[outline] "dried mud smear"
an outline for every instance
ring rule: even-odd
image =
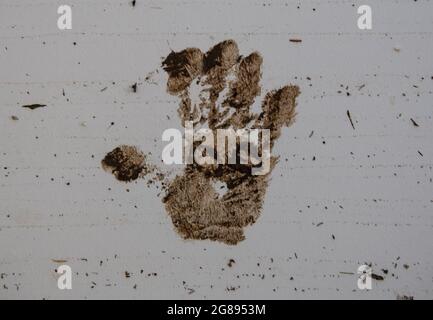
[[[282,127],[291,125],[295,119],[296,99],[300,92],[298,87],[289,85],[268,93],[265,97],[259,114],[252,113],[251,108],[257,96],[261,94],[260,86],[262,58],[260,54],[255,52],[246,57],[240,56],[237,44],[231,39],[218,44],[205,53],[196,48],[189,48],[179,52],[171,52],[163,62],[163,68],[168,74],[167,91],[171,94],[180,97],[180,102],[178,112],[183,125],[187,120],[194,120],[195,128],[205,125],[214,131],[220,128],[256,128],[271,129],[271,148],[280,136]],[[260,215],[270,175],[278,160],[276,157],[271,157],[271,171],[267,175],[255,176],[251,174],[252,165],[217,165],[209,166],[187,165],[182,175],[178,175],[168,186],[164,201],[166,209],[170,216],[177,231],[186,239],[210,239],[233,245],[244,239],[244,228],[256,222]],[[203,86],[203,92],[207,98],[202,98],[198,104],[192,105],[189,87],[194,81]],[[228,191],[221,196],[214,187],[214,183],[225,183]]]
[[[147,174],[154,169],[146,163],[146,156],[134,146],[123,145],[116,148],[107,154],[102,161],[102,165],[105,170],[111,172],[117,179],[121,181],[128,182],[135,180]]]

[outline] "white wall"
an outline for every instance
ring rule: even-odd
[[[417,299],[433,298],[433,208],[432,177],[433,5],[431,1],[388,0],[355,2],[349,1],[166,0],[152,1],[138,0],[134,9],[127,0],[37,0],[0,0],[0,275],[0,298],[62,299],[67,298],[340,298],[395,298],[399,295],[413,296]],[[263,88],[270,89],[292,82],[301,87],[296,125],[284,131],[276,149],[282,159],[273,174],[261,219],[247,230],[247,240],[234,247],[212,242],[182,241],[175,232],[155,189],[147,188],[144,182],[128,185],[121,184],[100,168],[100,161],[106,152],[120,144],[135,144],[152,153],[156,162],[164,145],[159,137],[164,129],[180,125],[176,114],[177,100],[165,93],[166,75],[153,73],[170,51],[195,46],[205,50],[217,42],[229,38],[236,39],[243,54],[256,50],[264,55]],[[370,292],[357,290],[355,272],[362,263],[372,263],[374,273],[383,275],[381,268],[390,270],[384,281],[375,281]],[[59,291],[55,269],[61,264],[52,260],[66,260],[74,272],[72,291]],[[373,7],[373,31],[360,31],[357,27],[357,7],[366,2]],[[73,10],[73,31],[57,30],[57,6],[70,3]],[[31,111],[20,105],[43,102],[47,107]],[[345,113],[351,111],[356,129],[352,129]],[[135,82],[141,83],[135,95],[128,87]],[[301,38],[303,43],[290,43],[289,38]],[[232,268],[226,266],[231,257],[236,261]],[[416,128],[410,118],[420,125]]]

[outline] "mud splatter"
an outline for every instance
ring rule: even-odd
[[[111,173],[120,181],[129,182],[137,179],[153,171],[155,169],[146,163],[146,155],[137,149],[137,147],[133,146],[122,145],[116,148],[107,154],[101,162],[103,168]]]
[[[101,162],[101,164],[104,170],[114,175],[117,180],[124,182],[131,182],[139,179],[143,179],[148,187],[154,187],[162,191],[167,190],[168,180],[168,172],[162,172],[156,165],[152,164],[149,158],[151,154],[145,154],[136,147],[134,146],[122,145],[117,147],[107,154]],[[159,192],[157,197],[161,196],[161,192]]]

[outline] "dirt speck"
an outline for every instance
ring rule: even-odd
[[[135,93],[136,93],[138,88],[138,84],[136,83],[134,83],[131,87],[132,91]]]
[[[419,127],[419,124],[412,118],[410,118],[411,122],[412,122],[413,126],[418,127]]]
[[[29,105],[24,105],[21,107],[26,108],[32,110],[34,110],[40,108],[46,107],[46,105],[42,104],[33,104]]]
[[[349,110],[347,110],[347,116],[353,129],[354,131],[355,129],[354,122],[353,122],[351,114]]]
[[[230,268],[233,267],[234,263],[235,265],[235,260],[234,259],[230,259],[227,264],[229,268],[230,266]]]
[[[372,272],[371,276],[374,280],[381,281],[385,280],[384,279],[384,277],[380,275],[373,273]]]

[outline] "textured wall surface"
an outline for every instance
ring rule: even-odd
[[[134,8],[128,0],[0,0],[0,298],[64,299],[75,298],[271,298],[392,299],[405,295],[420,299],[433,299],[433,118],[433,1],[421,0],[344,1],[170,0],[150,1],[138,0]],[[263,91],[291,83],[301,86],[297,122],[280,137],[275,152],[281,156],[266,196],[263,212],[257,223],[247,229],[246,240],[234,247],[208,241],[183,241],[176,233],[155,188],[142,183],[122,184],[101,169],[100,162],[106,152],[120,144],[132,144],[151,154],[158,163],[162,148],[161,133],[165,128],[178,127],[177,99],[165,93],[166,76],[160,69],[161,59],[171,51],[193,46],[206,50],[222,39],[236,39],[243,54],[257,50],[264,56]],[[373,271],[385,279],[374,281],[372,291],[357,290],[357,266],[371,262]],[[357,6],[367,3],[373,7],[373,30],[364,32],[357,28]],[[57,6],[67,3],[73,7],[73,30],[57,30]],[[56,268],[65,262],[73,269],[73,290],[58,290]],[[20,106],[35,103],[47,105],[31,111]],[[130,85],[139,83],[137,93],[131,92]],[[353,129],[346,113],[349,109],[353,122]],[[291,38],[302,39],[301,43],[290,42]],[[230,267],[226,264],[232,258],[236,262]]]

